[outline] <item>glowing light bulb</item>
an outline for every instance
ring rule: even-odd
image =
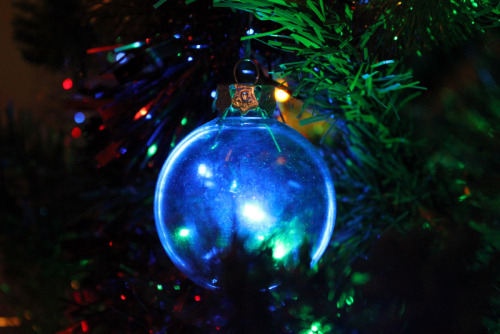
[[[65,80],[64,78],[62,85],[64,90],[70,90],[73,86],[73,82],[71,78],[66,78]]]
[[[148,111],[146,107],[141,108],[136,114],[135,113],[134,120],[136,120],[147,115],[148,115]]]
[[[156,153],[157,149],[157,145],[155,144],[151,145],[148,149],[147,153],[148,157],[150,157],[154,155]]]
[[[290,96],[286,91],[278,88],[276,88],[275,91],[275,97],[278,102],[285,102],[289,100]]]
[[[121,64],[125,63],[127,61],[126,54],[122,52],[120,52],[115,55],[115,62],[117,62]]]
[[[71,130],[71,134],[74,139],[75,137],[75,139],[80,137],[82,133],[81,129],[79,127],[75,127]]]
[[[74,121],[79,124],[83,123],[85,120],[85,114],[81,112],[76,112],[78,113],[75,113],[74,117]]]

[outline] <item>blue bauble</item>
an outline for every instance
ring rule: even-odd
[[[333,182],[326,165],[313,145],[294,129],[272,118],[252,117],[227,117],[223,119],[218,118],[198,128],[177,145],[163,166],[158,180],[155,197],[155,215],[157,231],[167,253],[176,266],[188,277],[201,286],[209,288],[221,288],[222,260],[231,250],[234,242],[238,239],[245,254],[258,254],[267,248],[277,267],[292,269],[299,265],[299,251],[303,242],[307,242],[311,256],[311,265],[317,263],[327,247],[333,232],[336,208]],[[248,270],[257,270],[270,268],[255,268],[255,264],[249,263]],[[269,287],[280,282],[272,281],[264,283]]]

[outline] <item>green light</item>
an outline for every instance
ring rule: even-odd
[[[397,41],[398,40],[398,36],[394,36],[394,40]]]
[[[116,52],[124,51],[126,50],[133,49],[141,47],[141,46],[145,43],[137,41],[139,42],[136,42],[122,46],[119,47],[113,50]]]
[[[179,291],[180,289],[180,285],[174,285],[174,290]]]
[[[317,332],[319,331],[321,327],[321,323],[317,322],[315,322],[311,325],[311,329],[313,332]]]
[[[10,286],[8,284],[4,283],[3,282],[0,286],[0,289],[5,293],[10,293]]]
[[[366,273],[356,272],[354,272],[351,277],[351,282],[352,280],[353,284],[359,285],[363,285],[367,284],[370,280],[370,274]]]
[[[469,195],[463,195],[458,198],[460,202],[464,201],[468,196],[469,198]]]
[[[350,296],[346,298],[346,304],[348,305],[352,305],[354,301],[354,298],[351,296]]]
[[[258,240],[263,241],[264,240],[264,236],[258,236],[258,238],[257,236]]]
[[[154,155],[157,151],[157,146],[158,145],[155,144],[151,145],[148,149],[147,153],[148,157],[150,157]]]
[[[187,124],[187,119],[185,116],[181,121],[181,125],[183,126]]]
[[[273,258],[278,260],[283,258],[288,252],[282,244],[277,244],[273,249]]]
[[[190,229],[184,228],[179,231],[179,236],[182,237],[186,237],[188,236],[190,231],[188,230]]]
[[[157,285],[157,290],[159,290],[159,291],[163,290],[163,286],[160,284]]]

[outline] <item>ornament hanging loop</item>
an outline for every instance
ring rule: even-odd
[[[255,62],[255,61],[245,58],[239,60],[234,67],[233,72],[234,78],[236,83],[246,83],[255,85],[258,81],[260,77],[260,72],[259,68]]]

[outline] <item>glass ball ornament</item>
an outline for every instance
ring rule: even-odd
[[[177,144],[162,167],[157,183],[155,198],[155,218],[158,235],[167,254],[180,271],[197,284],[211,289],[224,287],[224,259],[230,254],[242,254],[234,251],[235,243],[246,254],[257,256],[266,250],[272,259],[273,268],[256,268],[259,263],[240,263],[249,273],[267,271],[282,268],[293,270],[299,265],[301,246],[306,243],[310,256],[310,266],[316,264],[328,246],[334,227],[336,206],[334,188],[331,175],[325,163],[313,145],[296,130],[268,116],[264,100],[273,103],[272,92],[265,94],[261,86],[245,85],[238,86],[252,86],[245,96],[244,89],[236,92],[233,84],[230,88],[232,105],[225,109],[224,115],[213,120],[198,128]],[[262,283],[266,289],[280,283],[271,274]],[[252,97],[257,101],[257,106],[247,104]],[[242,256],[238,261],[248,261],[249,256]]]

